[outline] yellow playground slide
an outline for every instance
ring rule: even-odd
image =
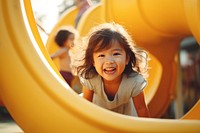
[[[150,119],[131,117],[114,113],[94,105],[83,99],[70,89],[70,87],[60,78],[57,68],[49,57],[49,53],[43,45],[37,30],[29,0],[16,0],[10,1],[0,0],[0,57],[1,61],[0,70],[0,97],[1,101],[6,107],[14,119],[24,132],[57,132],[61,133],[68,132],[92,132],[99,133],[112,132],[116,133],[135,132],[192,132],[199,133],[200,120],[200,102],[197,102],[193,108],[181,119],[175,120],[148,118]],[[149,80],[150,84],[147,90],[147,97],[152,116],[159,116],[165,109],[174,95],[174,90],[176,75],[176,68],[177,64],[174,60],[175,55],[178,50],[178,46],[182,38],[192,34],[200,44],[200,12],[200,2],[197,0],[178,0],[174,1],[170,0],[156,1],[138,0],[102,0],[101,4],[94,7],[87,11],[81,20],[78,29],[83,36],[92,25],[92,20],[96,24],[103,22],[114,21],[123,25],[128,29],[138,44],[150,52],[153,59],[151,76]],[[72,15],[78,10],[74,9],[68,12]],[[92,16],[98,17],[98,19],[92,18]],[[69,21],[68,24],[74,24]],[[151,90],[155,90],[153,94]]]

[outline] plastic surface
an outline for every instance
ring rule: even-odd
[[[35,32],[33,16],[31,9],[30,2],[17,0],[11,1],[0,0],[0,45],[0,58],[1,62],[0,69],[0,90],[1,100],[17,123],[23,130],[25,132],[31,133],[36,132],[57,132],[61,133],[68,132],[93,132],[97,133],[112,132],[118,133],[133,132],[196,132],[198,133],[200,124],[198,111],[200,102],[196,103],[194,110],[189,113],[187,118],[194,116],[196,120],[182,120],[150,119],[130,117],[123,115],[117,114],[96,106],[83,99],[73,92],[65,82],[58,77],[55,66],[51,60],[45,47],[43,47],[37,32]],[[158,59],[162,59],[159,54],[154,54]],[[146,37],[149,43],[154,39]],[[199,36],[199,32],[193,31],[197,37]],[[112,6],[116,5],[118,2],[116,0],[112,4]],[[172,49],[163,46],[167,51]],[[173,56],[169,51],[168,53],[172,59]],[[166,45],[173,40],[163,44]],[[196,38],[199,43],[200,38]],[[106,4],[107,0],[102,2]],[[197,7],[199,11],[199,3]],[[160,50],[159,46],[156,50]],[[162,66],[166,65],[162,62]],[[160,82],[163,82],[162,77]],[[148,49],[151,50],[150,45]],[[164,2],[159,4],[165,4]],[[170,76],[174,76],[172,73]]]

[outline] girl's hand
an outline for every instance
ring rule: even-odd
[[[92,102],[93,96],[93,94],[94,92],[83,86],[83,97],[89,101]]]

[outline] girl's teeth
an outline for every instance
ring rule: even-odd
[[[114,68],[108,68],[104,70],[106,74],[107,73],[111,73],[115,72],[116,69]]]

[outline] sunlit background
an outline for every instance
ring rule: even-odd
[[[68,9],[73,6],[74,6],[74,0],[31,0],[31,2],[32,6],[36,21],[39,27],[38,28],[44,44],[46,44],[46,41],[48,37],[48,35],[51,31],[55,25],[58,21],[61,15]],[[91,0],[92,4],[94,5],[99,2],[101,1],[99,0]]]

